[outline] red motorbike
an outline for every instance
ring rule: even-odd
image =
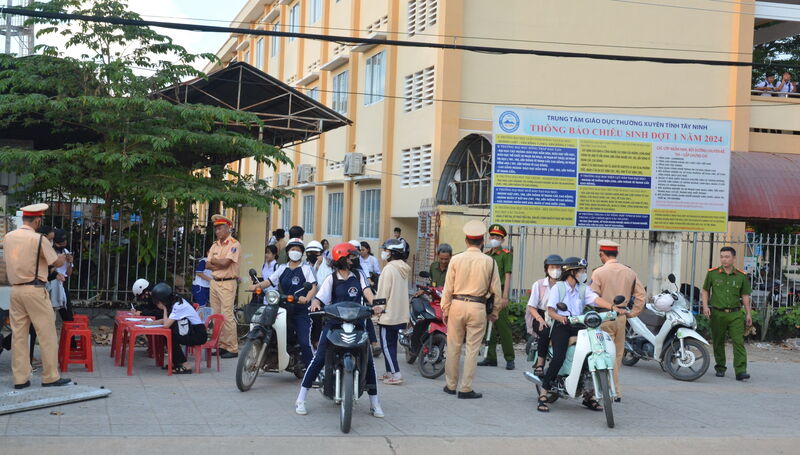
[[[409,326],[399,334],[399,342],[405,349],[406,361],[411,364],[418,360],[418,368],[421,375],[426,378],[435,379],[444,374],[447,344],[447,330],[443,320],[440,302],[443,288],[424,285],[416,285],[420,292],[410,300],[410,319]],[[424,271],[419,274],[423,278],[430,278],[429,273]]]

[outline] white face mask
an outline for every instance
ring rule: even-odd
[[[500,240],[496,239],[490,239],[489,244],[488,244],[490,248],[495,248],[500,247],[502,243]]]
[[[385,261],[386,261],[391,257],[391,253],[389,251],[385,251],[385,250],[381,252],[381,259]]]
[[[586,272],[582,272],[577,274],[576,278],[579,283],[585,283],[588,277],[588,275]]]
[[[288,253],[288,256],[290,260],[295,262],[299,261],[302,257],[302,252],[295,250],[293,250]]]
[[[549,270],[548,271],[548,276],[553,279],[556,280],[560,278],[561,274],[561,270],[559,269],[551,269]]]

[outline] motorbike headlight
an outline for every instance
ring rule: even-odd
[[[589,328],[596,328],[600,326],[602,322],[602,318],[598,313],[594,312],[590,312],[585,315],[584,320],[584,325]]]
[[[275,290],[269,290],[266,294],[265,298],[267,303],[267,304],[274,305],[278,304],[280,298],[280,294]]]

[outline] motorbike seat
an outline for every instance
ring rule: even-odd
[[[648,308],[646,308],[639,314],[639,318],[645,325],[653,334],[657,334],[660,330],[666,320],[666,316],[657,313],[653,311]]]

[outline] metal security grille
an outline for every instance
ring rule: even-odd
[[[430,185],[432,180],[431,171],[431,164],[432,146],[429,144],[402,150],[401,175],[401,186],[405,188],[410,187],[426,186]]]

